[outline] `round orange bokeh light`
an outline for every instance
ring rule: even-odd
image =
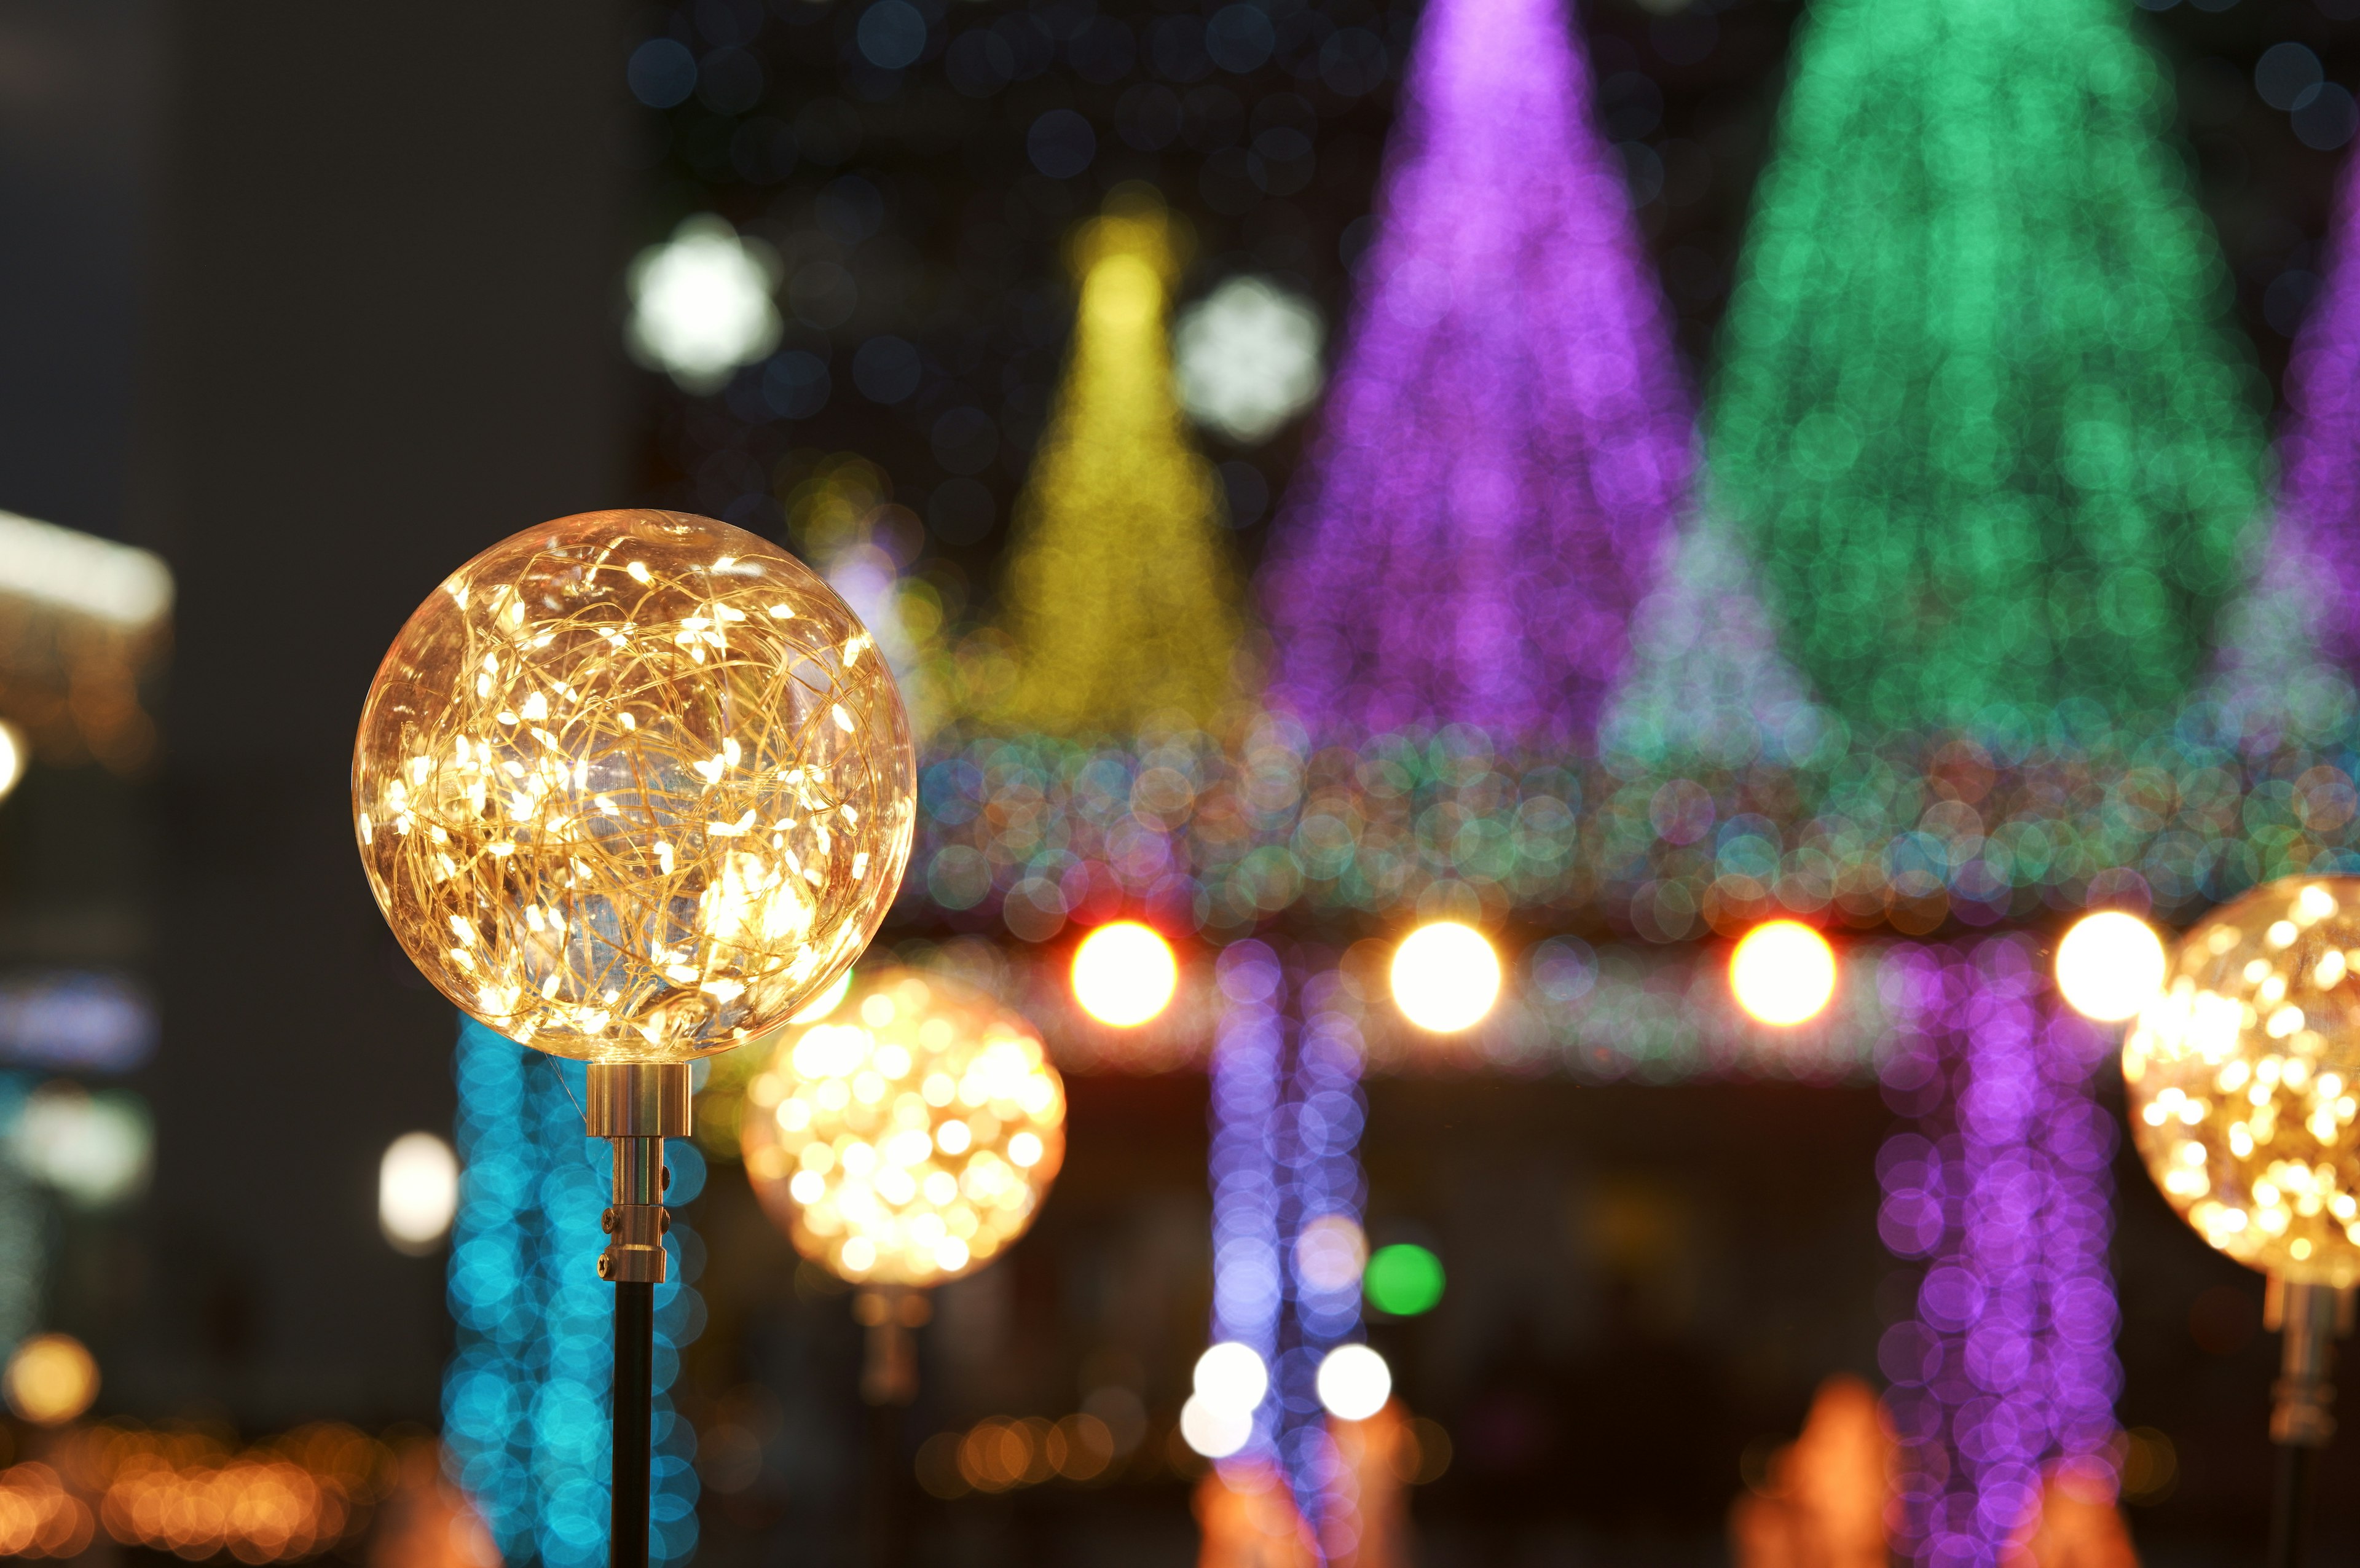
[[[1779,919],[1754,928],[1738,943],[1732,956],[1730,971],[1732,994],[1741,1007],[1756,1021],[1778,1027],[1793,1027],[1818,1016],[1833,995],[1838,967],[1832,948],[1819,931],[1798,921]]]
[[[1078,945],[1070,974],[1076,1000],[1092,1018],[1114,1027],[1131,1028],[1151,1021],[1167,1007],[1176,989],[1178,974],[1175,957],[1169,942],[1155,930],[1139,921],[1117,921],[1097,929]]]

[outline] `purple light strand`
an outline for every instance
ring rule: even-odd
[[[2347,162],[2333,223],[2333,254],[2327,279],[2299,334],[2283,383],[2290,410],[2281,443],[2283,472],[2278,531],[2274,550],[2283,580],[2300,582],[2319,598],[2319,632],[2328,651],[2346,668],[2360,668],[2360,162]]]
[[[1222,950],[1215,967],[1221,1001],[1210,1065],[1208,1172],[1212,1194],[1213,1295],[1210,1330],[1212,1343],[1242,1342],[1270,1367],[1276,1366],[1285,1258],[1281,1235],[1278,1149],[1283,1097],[1284,1049],[1284,975],[1276,955],[1261,942],[1240,942]],[[1276,1404],[1267,1396],[1255,1413],[1254,1435],[1232,1458],[1239,1465],[1276,1460]]]
[[[1421,21],[1377,205],[1380,234],[1364,265],[1356,318],[1306,472],[1284,509],[1262,595],[1279,648],[1271,697],[1321,736],[1458,722],[1559,744],[1586,737],[1624,661],[1632,607],[1649,582],[1693,467],[1691,409],[1672,362],[1660,296],[1642,256],[1619,163],[1591,125],[1589,71],[1564,0],[1431,0]]]
[[[1888,955],[1883,982],[1915,1018],[1897,1031],[1883,1072],[1889,1104],[1917,1121],[1880,1151],[1881,1236],[1898,1257],[1927,1261],[1915,1319],[1890,1328],[1879,1346],[1888,1409],[1904,1451],[1890,1534],[1909,1560],[1940,1568],[1994,1568],[2038,1507],[2048,1465],[2106,1466],[2121,1372],[2111,1347],[2119,1315],[2107,1260],[2114,1125],[2091,1096],[2091,1075],[2107,1043],[2094,1028],[2060,1006],[2027,943],[2003,937],[1961,949],[1911,946]]]
[[[1325,1553],[1349,1552],[1359,1534],[1345,1465],[1328,1432],[1315,1385],[1319,1363],[1338,1345],[1361,1337],[1360,1274],[1324,1285],[1306,1269],[1302,1240],[1312,1224],[1333,1215],[1360,1227],[1365,1204],[1365,1182],[1357,1152],[1366,1114],[1360,1076],[1364,1051],[1357,1019],[1343,1005],[1332,1005],[1341,989],[1341,977],[1331,971],[1311,978],[1301,989],[1302,1031],[1290,1073],[1283,1155],[1288,1250],[1288,1303],[1278,1380],[1284,1405],[1279,1449],[1299,1508]]]
[[[1359,1279],[1322,1284],[1306,1271],[1305,1229],[1330,1215],[1360,1224],[1366,1192],[1356,1149],[1366,1114],[1360,1082],[1363,1051],[1357,1022],[1345,1005],[1329,1005],[1340,989],[1338,976],[1323,973],[1300,988],[1304,1024],[1290,1018],[1287,968],[1266,944],[1247,941],[1224,949],[1215,970],[1223,1002],[1211,1065],[1210,1177],[1213,1197],[1214,1293],[1211,1339],[1246,1343],[1272,1370],[1272,1388],[1256,1412],[1253,1436],[1226,1465],[1277,1465],[1321,1551],[1348,1551],[1357,1525],[1350,1516],[1349,1477],[1328,1433],[1316,1387],[1318,1364],[1335,1345],[1361,1336]]]

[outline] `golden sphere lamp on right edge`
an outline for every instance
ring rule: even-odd
[[[2177,945],[2160,991],[2126,1035],[2122,1058],[2132,1134],[2151,1176],[2174,1209],[2209,1245],[2268,1277],[2268,1323],[2283,1331],[2282,1374],[2276,1386],[2270,1433],[2281,1454],[2268,1563],[2288,1568],[2300,1560],[2311,1455],[2333,1436],[2333,1340],[2352,1327],[2353,1289],[2360,1276],[2360,877],[2300,877],[2270,882],[2205,915]]]

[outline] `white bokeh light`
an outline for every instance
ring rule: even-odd
[[[1195,419],[1237,441],[1251,443],[1262,440],[1312,403],[1324,385],[1321,357],[1324,332],[1317,311],[1308,301],[1262,278],[1245,276],[1230,279],[1181,315],[1174,339],[1175,375],[1181,402]]]
[[[740,236],[725,220],[705,213],[683,221],[669,240],[643,250],[631,266],[628,279],[633,306],[627,337],[634,357],[646,365],[666,371],[686,390],[701,394],[717,389],[737,368],[763,358],[778,345],[783,323],[771,296],[781,271],[778,256],[767,244]]]
[[[1455,1032],[1471,1027],[1488,1014],[1499,995],[1502,975],[1497,955],[1480,932],[1455,921],[1438,921],[1418,928],[1397,948],[1389,976],[1396,1003],[1414,1024],[1437,1033]]]
[[[388,1242],[399,1251],[417,1256],[432,1250],[450,1229],[458,1202],[460,1170],[454,1152],[445,1141],[430,1132],[408,1132],[391,1142],[381,1159],[378,1189],[378,1210],[381,1227]]]
[[[2083,917],[2066,933],[2056,953],[2056,976],[2068,1003],[2086,1017],[2101,1022],[2119,1022],[2136,1016],[2163,987],[2167,971],[2166,951],[2153,929],[2136,916],[2118,910],[2104,910]]]
[[[1161,1014],[1173,997],[1177,983],[1176,962],[1171,947],[1159,932],[1139,921],[1118,921],[1096,929],[1078,947],[1070,975],[1077,1003],[1092,1017],[1115,1027],[1130,1028],[1145,1023]]]
[[[1200,1356],[1194,1371],[1195,1394],[1217,1409],[1251,1413],[1262,1401],[1269,1388],[1269,1372],[1261,1356],[1250,1345],[1230,1340],[1212,1345]]]
[[[1732,955],[1730,973],[1732,993],[1740,1007],[1753,1018],[1775,1027],[1795,1027],[1819,1015],[1834,994],[1838,972],[1833,949],[1819,932],[1797,921],[1779,919],[1755,927],[1740,941]]]
[[[1296,1240],[1293,1255],[1297,1277],[1306,1284],[1319,1290],[1336,1290],[1358,1285],[1365,1269],[1368,1251],[1365,1235],[1360,1226],[1347,1215],[1330,1214],[1310,1221]]]
[[[0,721],[0,800],[5,800],[22,778],[29,760],[29,745],[22,731],[5,721]]]
[[[60,1081],[42,1086],[29,1096],[8,1135],[8,1151],[16,1166],[80,1205],[94,1208],[115,1203],[140,1190],[148,1176],[152,1149],[152,1130],[136,1101],[121,1094],[93,1094],[71,1083]]]
[[[1224,1409],[1196,1394],[1185,1402],[1178,1419],[1182,1438],[1193,1451],[1208,1459],[1225,1459],[1242,1449],[1254,1432],[1252,1411]]]
[[[1321,1404],[1332,1414],[1342,1420],[1358,1421],[1369,1419],[1383,1409],[1392,1392],[1392,1377],[1389,1367],[1380,1354],[1365,1345],[1349,1344],[1337,1346],[1321,1361],[1315,1383]]]

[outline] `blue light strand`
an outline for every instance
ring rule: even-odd
[[[1209,1148],[1214,1272],[1211,1341],[1244,1343],[1269,1367],[1276,1367],[1285,1265],[1281,1236],[1277,1157],[1284,1050],[1282,967],[1267,945],[1248,940],[1224,948],[1216,964],[1216,981],[1221,1002],[1209,1072]],[[1227,1464],[1271,1465],[1276,1459],[1276,1400],[1268,1395],[1255,1412],[1253,1434]]]
[[[1280,1452],[1299,1506],[1327,1555],[1349,1556],[1357,1546],[1358,1520],[1351,1475],[1328,1429],[1316,1385],[1319,1364],[1337,1345],[1361,1339],[1360,1278],[1357,1269],[1322,1284],[1307,1267],[1303,1239],[1316,1222],[1334,1218],[1360,1228],[1367,1192],[1357,1149],[1366,1116],[1360,1083],[1364,1044],[1340,976],[1332,971],[1311,976],[1298,993],[1303,1024],[1289,1071],[1282,1149],[1284,1232],[1287,1239],[1288,1310],[1283,1328],[1279,1382],[1284,1395]]]
[[[1324,1552],[1349,1552],[1342,1538],[1354,1534],[1348,1473],[1329,1435],[1317,1388],[1318,1365],[1337,1345],[1362,1337],[1358,1279],[1319,1280],[1306,1267],[1304,1235],[1317,1221],[1334,1216],[1359,1226],[1366,1197],[1357,1150],[1366,1110],[1360,1085],[1362,1049],[1358,1022],[1334,973],[1318,974],[1296,991],[1279,956],[1261,942],[1243,942],[1224,949],[1215,970],[1222,1004],[1211,1066],[1211,1178],[1215,1271],[1212,1339],[1250,1345],[1272,1371],[1272,1387],[1255,1413],[1252,1436],[1225,1465],[1254,1468],[1278,1465],[1301,1515]]]
[[[608,1554],[613,1290],[595,1270],[601,1214],[612,1197],[610,1146],[583,1134],[584,1063],[544,1056],[463,1018],[455,1063],[460,1102],[455,1132],[464,1173],[449,1266],[449,1300],[458,1328],[458,1348],[444,1376],[443,1407],[450,1472],[481,1510],[509,1567],[597,1568]],[[650,1562],[683,1564],[696,1546],[694,1437],[667,1395],[679,1372],[679,1349],[703,1331],[706,1311],[683,1263],[702,1252],[676,1208],[667,1243],[670,1279],[656,1289]],[[703,1188],[705,1161],[684,1138],[667,1143],[671,1205],[686,1204]]]

